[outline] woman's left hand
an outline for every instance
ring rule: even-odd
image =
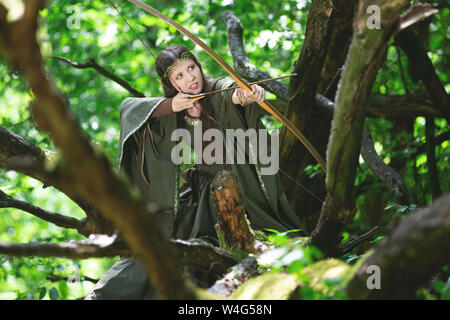
[[[260,86],[256,84],[253,84],[249,87],[253,90],[248,92],[241,88],[236,88],[234,93],[233,96],[233,102],[236,104],[246,105],[251,103],[258,102],[256,103],[263,102],[265,98],[265,89]]]

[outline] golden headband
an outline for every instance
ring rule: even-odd
[[[162,78],[164,79],[171,75],[172,73],[178,66],[180,64],[185,60],[190,59],[192,55],[192,53],[188,51],[182,53],[180,58],[178,59],[176,63],[168,67],[165,72]]]

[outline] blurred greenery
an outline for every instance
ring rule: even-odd
[[[163,94],[154,69],[154,60],[130,29],[106,0],[78,1],[47,1],[47,7],[41,11],[41,22],[38,34],[47,69],[59,89],[66,97],[83,130],[106,154],[115,168],[119,133],[119,106],[122,100],[130,94],[120,86],[91,69],[76,69],[49,56],[65,57],[78,62],[86,62],[92,57],[102,66],[125,80],[147,96],[159,96]],[[241,20],[244,28],[243,39],[251,62],[274,77],[289,74],[300,52],[305,35],[306,20],[311,0],[261,1],[237,0],[153,0],[151,5],[170,17],[201,38],[231,65],[233,64],[227,43],[227,33],[220,15],[226,10],[232,10]],[[0,299],[76,299],[84,297],[94,283],[87,278],[99,279],[118,258],[75,260],[55,258],[13,258],[0,255]],[[416,152],[425,143],[425,118],[408,119],[410,131],[399,129],[402,120],[366,119],[366,127],[371,133],[378,153],[400,173],[420,207],[431,202],[426,152]],[[19,71],[8,65],[0,55],[0,126],[6,127],[42,148],[55,150],[53,143],[46,134],[36,129],[29,111],[29,105],[33,98]],[[165,23],[126,1],[113,0],[140,37],[150,44],[150,49],[155,56],[168,45],[179,43],[187,46],[198,56],[206,73],[217,77],[226,75],[225,71],[205,53]],[[60,228],[19,210],[6,208],[1,210],[0,227],[0,241],[26,243],[34,241],[47,242],[58,242],[84,239],[76,231]],[[81,219],[85,215],[71,200],[51,187],[43,188],[42,183],[16,172],[0,169],[0,187],[5,193],[48,210]],[[386,60],[377,76],[373,92],[384,94],[406,94],[424,90],[424,86],[409,75],[407,58],[392,42],[387,51]],[[450,59],[449,45],[450,9],[444,8],[434,16],[429,27],[428,53],[446,90],[450,90],[448,63]],[[361,159],[355,183],[375,195],[381,205],[381,224],[383,228],[395,214],[404,215],[411,210],[397,207],[390,192],[374,177]],[[367,193],[361,192],[357,199],[357,214],[343,234],[347,238],[360,233],[369,227],[366,220],[370,210]],[[448,141],[443,141],[435,150],[442,192],[448,192],[450,186]],[[302,249],[303,258],[293,266],[287,263],[280,266],[294,271],[316,260],[319,254],[312,249]],[[11,10],[9,20],[21,15],[21,0],[0,0]],[[436,297],[448,298],[450,283],[445,279],[435,283]],[[443,119],[435,119],[435,136],[449,131],[448,123]],[[344,257],[349,264],[363,255],[365,247]],[[281,124],[266,116],[263,123],[270,129],[279,128]],[[77,277],[81,281],[49,280],[48,276]],[[316,166],[304,169],[312,178],[320,169]],[[284,234],[274,234],[270,240],[283,242]],[[380,238],[369,245],[374,247]]]

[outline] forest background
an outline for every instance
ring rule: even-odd
[[[398,43],[391,40],[371,91],[374,98],[404,99],[400,103],[414,105],[409,111],[395,112],[393,102],[377,114],[373,111],[365,120],[364,127],[371,135],[376,152],[384,162],[399,173],[412,198],[409,204],[399,202],[388,187],[371,173],[364,160],[360,157],[355,183],[356,213],[342,232],[342,243],[379,225],[381,231],[363,246],[341,257],[349,265],[383,239],[389,222],[399,216],[408,214],[418,207],[427,206],[435,199],[449,191],[449,127],[446,118],[434,108],[419,76]],[[154,60],[136,36],[105,0],[86,1],[49,1],[40,14],[38,37],[46,67],[58,88],[66,97],[82,129],[96,147],[104,152],[116,171],[119,130],[119,105],[125,97],[131,96],[130,92],[92,68],[80,69],[52,57],[63,57],[79,63],[95,60],[98,65],[124,80],[146,96],[161,96],[162,92],[154,67]],[[244,47],[252,64],[274,77],[292,73],[305,39],[307,20],[311,2],[304,0],[291,1],[201,0],[192,1],[154,0],[151,5],[167,15],[202,39],[232,66],[233,62],[222,14],[229,9],[242,22]],[[0,299],[78,299],[84,297],[97,280],[108,270],[118,257],[78,259],[29,257],[17,258],[0,255]],[[7,64],[4,56],[0,56],[0,126],[8,129],[41,148],[53,151],[57,149],[48,135],[36,129],[29,106],[34,97],[19,70]],[[228,76],[219,65],[189,40],[160,20],[122,0],[118,5],[122,13],[155,55],[168,45],[179,43],[191,48],[201,62],[205,72],[215,77]],[[13,170],[0,167],[0,190],[9,196],[47,210],[77,219],[84,219],[85,213],[72,200],[52,187],[44,187],[42,182]],[[87,239],[74,229],[62,228],[16,208],[2,208],[0,212],[0,241],[19,243],[56,243]],[[447,93],[450,89],[448,63],[450,59],[449,45],[450,11],[447,2],[429,1],[440,11],[414,26],[420,34],[432,65]],[[450,295],[450,269],[444,266],[438,279],[422,292],[420,297],[434,299]],[[300,166],[302,171],[294,174],[308,187],[308,180],[323,179],[323,171],[311,161]],[[3,4],[9,9],[9,19],[20,16],[23,9],[22,1],[2,0]],[[269,116],[263,120],[268,128],[280,128],[281,124]],[[297,209],[302,206],[301,200],[288,197]],[[298,193],[296,185],[284,180],[284,185]],[[267,100],[279,100],[274,93],[267,92]],[[429,141],[433,141],[434,152],[430,153]],[[309,233],[315,224],[311,221]],[[322,130],[319,123],[316,131]]]

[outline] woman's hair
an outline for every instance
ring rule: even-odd
[[[202,92],[208,92],[212,90],[212,83],[211,78],[204,75],[201,64],[192,52],[189,51],[186,47],[179,45],[172,45],[161,52],[156,59],[155,63],[155,67],[163,85],[164,97],[171,98],[178,94],[178,92],[171,83],[169,77],[164,76],[168,68],[174,65],[178,59],[182,58],[183,54],[189,53],[189,59],[193,60],[197,65],[201,72],[203,83]],[[200,117],[203,122],[208,127],[212,126],[210,118],[206,116],[212,113],[212,107],[210,95],[198,101],[202,106],[202,113]],[[184,110],[182,115],[186,115],[186,110]]]

